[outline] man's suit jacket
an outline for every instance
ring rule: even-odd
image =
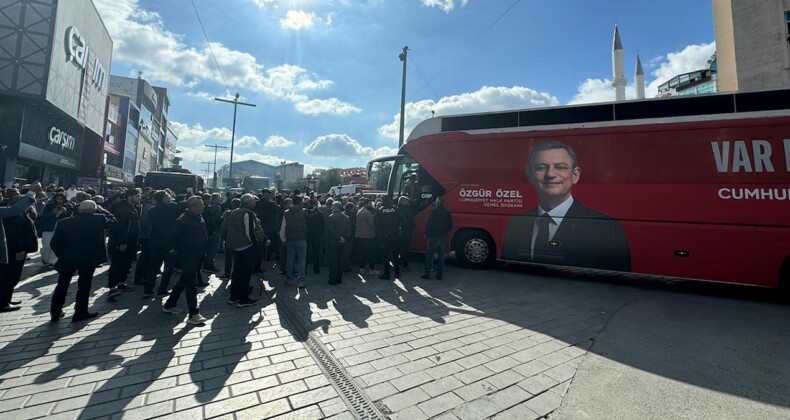
[[[64,270],[77,269],[84,267],[96,267],[103,263],[108,262],[104,231],[115,224],[115,220],[100,213],[79,214],[59,221],[58,220],[50,245],[58,258],[55,268],[59,272]]]
[[[534,223],[538,215],[538,208],[533,209],[526,213],[511,217],[505,230],[502,251],[502,260],[521,261],[621,271],[631,271],[631,261],[627,238],[620,222],[608,216],[585,207],[576,199],[569,209],[551,241],[550,252],[531,255],[531,245]]]

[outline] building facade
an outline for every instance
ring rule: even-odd
[[[71,0],[67,2],[52,0],[5,0],[0,5],[0,31],[4,34],[0,48],[0,184],[9,184],[13,182],[24,183],[39,180],[47,184],[66,185],[77,182],[77,177],[95,177],[98,173],[106,115],[108,81],[113,45],[110,35],[91,0]]]
[[[745,91],[790,87],[790,0],[713,0],[713,6],[718,68],[718,91]]]
[[[140,77],[132,78],[111,75],[109,84],[110,100],[110,109],[116,104],[120,104],[117,116],[108,109],[103,164],[113,172],[116,166],[122,170],[122,182],[132,182],[135,175],[144,175],[148,172],[172,166],[172,159],[175,155],[177,138],[168,125],[167,115],[170,105],[167,89],[153,86]],[[113,149],[109,144],[112,139],[109,134],[116,129],[114,121],[120,121],[124,127],[117,126],[117,131],[124,134],[120,142],[121,146],[114,148],[122,153],[117,161],[111,156]]]
[[[233,178],[239,180],[239,184],[246,176],[254,176],[267,177],[271,180],[274,180],[279,167],[252,160],[233,162]],[[218,181],[218,186],[225,187],[229,186],[227,182],[226,183],[229,173],[229,165],[227,164],[220,167],[217,171]]]

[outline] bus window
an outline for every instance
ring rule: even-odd
[[[412,203],[413,208],[419,211],[432,204],[438,196],[444,195],[444,190],[429,173],[412,159],[405,157],[396,168],[393,189],[392,189],[394,197],[404,196],[408,197]]]

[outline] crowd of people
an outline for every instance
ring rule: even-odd
[[[56,269],[59,278],[51,301],[51,322],[64,318],[63,308],[71,278],[78,274],[77,290],[73,322],[94,318],[99,313],[89,311],[88,302],[95,269],[109,263],[107,279],[108,297],[111,301],[140,287],[143,299],[167,298],[162,307],[164,312],[179,314],[184,312],[177,304],[182,294],[185,298],[189,323],[199,325],[207,320],[198,312],[197,291],[207,285],[204,273],[215,273],[223,280],[230,280],[229,304],[241,308],[258,304],[251,294],[250,281],[254,273],[262,273],[270,266],[278,268],[286,285],[306,288],[308,262],[315,276],[328,265],[328,285],[340,285],[344,273],[353,271],[356,265],[360,274],[374,275],[383,280],[399,277],[409,264],[408,251],[414,230],[414,218],[418,210],[407,196],[370,198],[359,195],[338,197],[301,193],[298,189],[287,195],[265,189],[255,193],[214,193],[186,191],[178,194],[169,189],[157,190],[119,187],[108,193],[106,199],[89,188],[44,188],[38,183],[0,190],[0,312],[17,311],[21,302],[13,299],[13,292],[21,277],[23,267],[30,254],[39,251],[44,269]],[[430,279],[434,270],[436,280],[443,277],[445,238],[452,227],[451,215],[444,209],[442,197],[437,197],[426,223],[427,250],[423,278]],[[216,254],[225,252],[225,264],[221,273],[215,264]],[[180,270],[178,281],[171,287],[171,276]],[[434,267],[433,254],[438,254],[438,264]]]

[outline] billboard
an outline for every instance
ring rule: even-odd
[[[57,10],[53,35],[53,44],[46,93],[46,99],[93,132],[102,135],[104,127],[104,112],[106,101],[113,43],[107,30],[92,2],[88,0],[70,0],[67,7],[62,3]]]

